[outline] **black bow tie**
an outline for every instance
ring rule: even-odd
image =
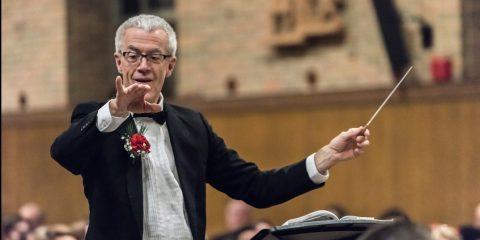
[[[151,118],[156,122],[161,125],[162,125],[165,123],[167,114],[165,111],[160,111],[162,112],[152,113],[135,113],[134,112],[133,117],[144,117]]]

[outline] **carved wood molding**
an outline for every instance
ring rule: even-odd
[[[338,106],[373,105],[379,105],[392,89],[378,89],[329,93],[288,94],[269,96],[234,97],[226,99],[206,99],[202,97],[186,99],[176,99],[173,103],[180,105],[187,106],[202,112],[212,112],[241,111],[246,110],[250,111],[281,110],[299,108],[314,108]],[[476,83],[469,83],[465,84],[453,84],[404,88],[398,89],[396,93],[391,97],[389,104],[396,104],[408,102],[425,101],[435,101],[439,102],[446,101],[452,101],[466,99],[471,99],[475,101],[480,101],[480,84]]]
[[[171,103],[192,108],[205,113],[212,112],[259,111],[279,111],[287,109],[304,108],[303,109],[338,106],[364,106],[379,105],[392,89],[374,89],[369,90],[327,93],[314,93],[302,94],[294,93],[269,96],[233,97],[225,99],[209,99],[200,97],[190,98],[179,98],[168,101]],[[391,99],[389,104],[399,104],[407,102],[424,101],[434,101],[439,102],[469,99],[475,101],[480,101],[480,85],[476,81],[463,84],[452,84],[417,87],[399,89]],[[19,127],[30,126],[34,127],[43,126],[52,126],[52,124],[69,124],[72,108],[53,111],[20,113],[10,114],[2,114],[2,128],[11,127]]]

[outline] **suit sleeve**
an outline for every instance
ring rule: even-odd
[[[268,207],[285,202],[299,195],[320,187],[325,184],[315,184],[310,178],[307,172],[305,159],[301,161],[281,168],[265,171],[261,171],[254,163],[248,162],[240,158],[236,151],[228,148],[223,139],[216,135],[202,115],[201,117],[207,129],[208,135],[209,152],[207,166],[207,182],[215,188],[225,193],[235,199],[240,199],[255,207],[260,208]]]
[[[51,147],[50,153],[52,158],[58,162],[62,166],[71,172],[76,175],[81,174],[86,171],[92,160],[98,152],[102,136],[102,134],[96,126],[97,112],[101,104],[87,103],[78,105],[73,111],[71,119],[71,125],[68,129],[55,139]]]

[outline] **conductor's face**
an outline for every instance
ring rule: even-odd
[[[165,79],[171,75],[175,65],[176,59],[168,50],[168,37],[165,31],[158,29],[150,32],[137,28],[130,28],[125,31],[120,52],[114,53],[115,60],[118,71],[122,75],[124,87],[137,83],[149,85],[151,89],[144,98],[151,103],[156,103],[159,99],[160,95]]]

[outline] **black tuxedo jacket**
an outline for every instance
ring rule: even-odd
[[[255,164],[242,160],[235,151],[227,148],[222,138],[216,135],[203,116],[198,112],[165,103],[164,109],[167,113],[167,124],[188,218],[190,228],[194,239],[204,239],[206,222],[205,203],[205,184],[207,183],[235,199],[240,199],[255,207],[263,208],[284,202],[294,197],[323,185],[315,185],[307,174],[305,160],[276,170],[260,171]],[[138,159],[134,164],[123,146],[125,141],[120,138],[128,124],[135,124],[130,116],[118,129],[110,133],[102,133],[96,128],[97,111],[104,103],[92,103],[79,104],[73,111],[70,127],[55,140],[51,148],[51,156],[61,165],[74,174],[81,174],[83,179],[84,193],[88,200],[90,212],[87,239],[141,240],[143,227],[143,205],[141,161]]]

